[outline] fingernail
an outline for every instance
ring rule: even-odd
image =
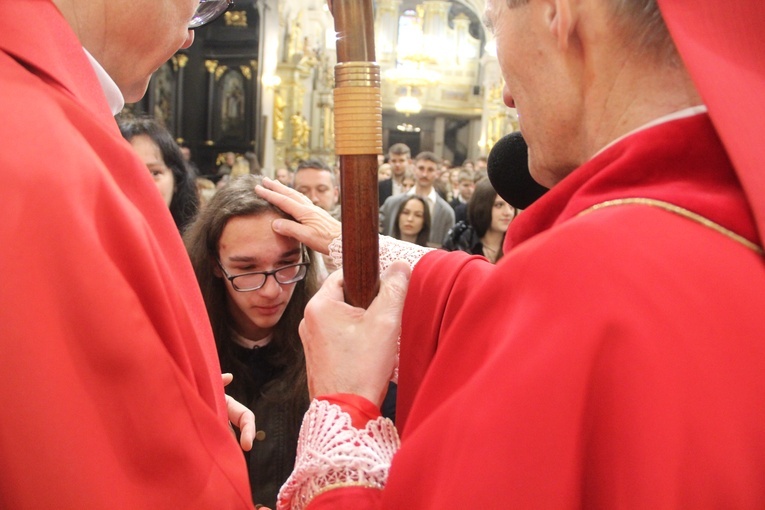
[[[272,229],[275,231],[280,231],[283,223],[283,220],[277,219],[272,222]]]

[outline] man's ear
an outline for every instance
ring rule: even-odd
[[[554,0],[554,8],[549,11],[549,25],[551,33],[557,40],[559,49],[563,51],[567,50],[569,45],[570,39],[576,22],[572,13],[572,4],[575,0]]]

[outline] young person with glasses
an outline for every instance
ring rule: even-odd
[[[252,413],[225,396],[213,336],[196,279],[177,228],[142,161],[122,137],[113,117],[127,103],[141,99],[153,72],[179,50],[193,43],[193,30],[223,13],[231,2],[188,0],[26,0],[0,2],[0,166],[3,170],[1,243],[0,328],[0,402],[0,505],[4,508],[253,508],[241,452],[227,421],[254,429]],[[27,158],[42,148],[57,158],[53,169],[46,158]]]
[[[255,194],[254,189],[260,178],[246,174],[217,192],[186,233],[185,240],[210,318],[223,371],[234,374],[234,381],[226,388],[227,393],[254,411],[259,431],[252,450],[245,453],[249,470],[253,502],[275,507],[277,493],[293,468],[299,430],[303,415],[309,405],[304,356],[298,330],[306,303],[317,289],[316,275],[307,250],[299,241],[273,233],[271,222],[289,216]]]

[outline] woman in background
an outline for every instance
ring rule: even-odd
[[[516,210],[498,195],[488,178],[484,178],[477,183],[468,205],[468,220],[475,230],[480,242],[480,254],[484,255],[491,262],[496,263],[503,255],[502,247],[505,235],[509,226],[516,214]]]
[[[194,178],[187,166],[180,148],[166,128],[150,117],[118,117],[117,121],[122,135],[131,145],[146,165],[162,197],[169,209],[178,230],[182,233],[196,215],[199,208],[199,201]]]
[[[467,205],[468,222],[460,221],[449,231],[443,244],[443,248],[449,251],[459,250],[474,254],[485,256],[489,261],[496,263],[503,255],[502,247],[506,231],[516,214],[516,210],[498,195],[488,179],[484,178],[476,183],[474,192]]]
[[[430,233],[430,213],[428,205],[423,198],[414,195],[401,203],[396,214],[396,222],[394,223],[392,233],[394,238],[416,244],[422,246],[427,246]]]

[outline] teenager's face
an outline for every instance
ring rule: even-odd
[[[399,177],[403,175],[410,163],[410,159],[409,155],[405,154],[389,154],[389,162],[391,166],[392,174],[394,176]]]
[[[129,140],[135,151],[147,167],[151,176],[155,183],[165,204],[169,207],[174,193],[175,183],[173,174],[171,169],[167,167],[163,159],[159,146],[147,135],[138,135]]]
[[[497,196],[494,201],[492,212],[492,216],[491,229],[502,233],[506,232],[515,215],[515,209],[499,196]]]
[[[432,187],[438,175],[438,167],[436,163],[425,159],[422,159],[415,161],[415,176],[417,180],[417,185],[424,189],[428,189]]]
[[[465,201],[469,201],[472,196],[475,189],[475,183],[471,180],[460,180],[459,183],[459,191],[461,196]]]
[[[218,244],[219,261],[230,276],[257,271],[268,271],[292,264],[301,262],[301,245],[297,240],[276,234],[271,227],[271,222],[280,217],[272,212],[266,212],[253,216],[233,217],[227,222]],[[268,276],[264,285],[258,290],[243,292],[236,291],[218,268],[216,274],[222,278],[228,294],[228,306],[236,331],[247,339],[256,341],[266,337],[282,317],[293,295],[296,283],[280,285],[273,276]]]
[[[420,200],[410,199],[403,207],[399,216],[399,228],[402,235],[415,236],[422,230],[424,223],[424,206]]]

